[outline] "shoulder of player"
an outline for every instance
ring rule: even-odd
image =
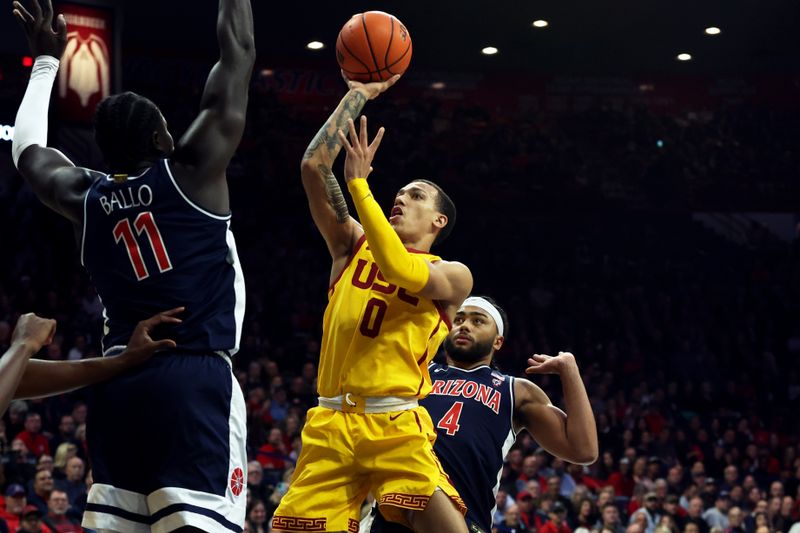
[[[431,266],[441,272],[455,284],[461,288],[463,293],[463,298],[457,303],[460,304],[471,292],[473,285],[473,277],[469,268],[463,263],[456,261],[448,261],[442,259],[430,262]]]

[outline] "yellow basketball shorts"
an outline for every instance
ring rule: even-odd
[[[386,519],[406,525],[405,510],[423,510],[438,486],[464,514],[466,507],[442,468],[432,449],[436,434],[427,411],[421,407],[405,411],[372,414],[346,413],[321,406],[309,410],[302,434],[302,448],[290,486],[274,515],[272,529],[286,531],[339,531],[358,532],[361,504],[371,491]]]

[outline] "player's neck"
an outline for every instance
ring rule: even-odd
[[[432,240],[429,236],[425,236],[417,239],[407,238],[401,238],[403,244],[407,249],[411,249],[422,252],[429,253],[432,247]]]
[[[448,356],[447,355],[446,359],[448,366],[452,366],[464,370],[471,370],[483,366],[490,366],[491,362],[491,356],[477,361],[471,362],[463,362],[457,361]]]

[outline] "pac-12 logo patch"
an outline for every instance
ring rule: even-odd
[[[244,474],[241,468],[238,467],[234,469],[231,475],[230,486],[234,496],[239,496],[243,490],[245,482],[244,479]]]

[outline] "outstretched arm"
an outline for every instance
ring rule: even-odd
[[[354,121],[348,120],[351,144],[340,129],[338,135],[346,151],[345,174],[350,192],[373,255],[382,275],[390,282],[429,299],[442,301],[449,305],[460,305],[472,290],[473,280],[470,270],[461,263],[443,261],[432,263],[407,250],[396,232],[391,226],[371,192],[366,179],[372,170],[371,163],[383,137],[385,130],[381,127],[372,143],[367,142],[367,118],[362,115],[360,123],[360,134],[356,132]]]
[[[399,80],[399,75],[385,82],[364,84],[357,82],[347,81],[349,90],[331,115],[309,144],[301,163],[301,177],[313,219],[326,242],[334,262],[338,259],[347,258],[356,242],[363,233],[358,223],[350,216],[346,201],[339,184],[332,170],[333,164],[342,147],[337,132],[346,127],[348,121],[358,116],[368,100],[376,97]]]
[[[82,224],[82,205],[83,195],[91,180],[86,170],[77,168],[67,157],[57,150],[47,147],[48,113],[51,91],[66,44],[66,23],[62,15],[56,19],[56,31],[53,31],[53,11],[51,0],[44,0],[42,5],[36,0],[31,0],[31,13],[18,1],[13,2],[13,14],[25,31],[32,54],[36,58],[27,89],[17,114],[15,125],[15,136],[12,146],[13,161],[38,198],[47,206],[66,217],[74,224]]]
[[[221,56],[209,74],[202,97],[200,113],[177,144],[173,159],[178,169],[178,178],[193,198],[205,207],[220,209],[220,194],[224,196],[225,207],[227,211],[227,188],[225,184],[225,171],[239,144],[244,131],[250,79],[255,58],[253,18],[250,0],[219,0],[217,35]]]
[[[125,351],[116,356],[96,358],[76,361],[48,361],[32,359],[28,362],[14,395],[15,399],[36,398],[65,393],[73,390],[109,379],[145,361],[158,351],[175,347],[175,342],[171,340],[154,341],[150,336],[153,329],[162,324],[177,324],[182,321],[175,316],[184,309],[177,308],[154,316],[139,323],[133,333]],[[55,321],[45,321],[36,317],[40,321],[52,323],[53,331],[55,327]]]
[[[595,421],[589,400],[574,357],[571,353],[562,352],[556,357],[541,355],[535,355],[528,360],[529,366],[525,373],[555,373],[561,377],[566,413],[553,405],[542,389],[529,381],[521,379],[515,379],[515,420],[518,425],[517,429],[524,428],[549,452],[558,457],[576,464],[592,464],[598,457],[598,440]]]

